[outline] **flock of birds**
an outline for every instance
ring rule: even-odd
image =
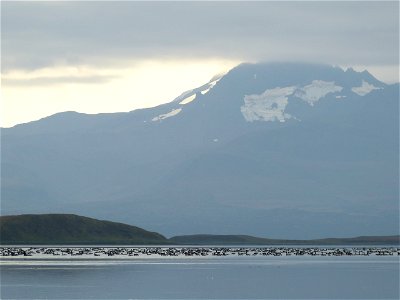
[[[193,257],[216,256],[400,256],[400,248],[394,247],[366,247],[340,248],[302,247],[25,247],[0,247],[0,257],[18,257],[49,258],[59,256],[66,258],[73,257],[82,257],[86,258],[95,257],[149,257]]]

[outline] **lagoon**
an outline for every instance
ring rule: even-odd
[[[399,299],[399,255],[387,256],[263,256],[231,256],[223,257],[217,256],[193,257],[134,257],[125,259],[107,258],[52,259],[36,258],[1,260],[1,299],[8,299]]]

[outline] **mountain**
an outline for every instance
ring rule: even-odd
[[[184,93],[169,103],[152,108],[123,113],[90,115],[68,112],[57,114],[41,120],[2,130],[2,173],[1,214],[44,213],[59,212],[80,214],[129,223],[133,218],[139,226],[169,235],[208,232],[212,234],[233,234],[238,232],[253,235],[292,239],[315,239],[328,236],[393,235],[399,234],[398,191],[398,127],[399,84],[388,85],[379,81],[366,71],[362,72],[327,65],[292,63],[269,63],[265,64],[241,64],[221,77],[213,78],[209,83]]]
[[[137,227],[120,223],[105,221],[69,214],[47,214],[43,215],[32,215],[4,216],[0,217],[0,244],[6,245],[29,244],[40,244],[44,245],[53,244],[129,244],[165,244],[167,241],[165,237],[157,233],[147,231]]]
[[[243,235],[211,235],[207,234],[197,235],[176,236],[168,239],[158,233],[147,231],[141,228],[121,223],[95,219],[71,214],[44,214],[40,215],[26,215],[0,216],[0,245],[152,245],[266,245],[400,245],[400,236],[371,236],[351,238],[335,238],[312,240],[294,240],[272,239]]]
[[[202,234],[198,235],[194,235],[176,236],[169,239],[170,242],[180,245],[400,245],[400,236],[367,236],[348,238],[329,238],[310,240],[291,240],[273,239],[263,238],[245,235],[215,235]]]

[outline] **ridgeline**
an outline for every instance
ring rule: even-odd
[[[213,235],[202,234],[198,235],[194,235],[178,236],[170,238],[169,240],[176,244],[187,245],[263,245],[267,246],[280,245],[400,245],[400,236],[396,235],[392,236],[364,236],[348,238],[331,238],[307,240],[297,240],[275,239],[262,238],[245,235]]]
[[[70,214],[49,214],[35,215],[0,216],[0,245],[7,245],[213,245],[218,246],[239,245],[261,245],[265,246],[284,245],[390,245],[400,246],[400,235],[386,236],[363,236],[351,238],[332,238],[308,240],[294,240],[261,238],[245,235],[210,235],[206,234],[194,235],[176,236],[169,239],[158,233],[147,231],[138,227],[121,223],[101,220]]]

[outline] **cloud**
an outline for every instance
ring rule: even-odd
[[[7,126],[43,117],[60,111],[73,110],[89,113],[124,111],[157,105],[173,99],[184,91],[208,82],[214,74],[228,69],[241,62],[274,61],[302,61],[319,62],[344,66],[357,66],[359,70],[367,69],[386,82],[398,82],[399,19],[398,14],[399,2],[292,1],[210,2],[94,1],[2,1],[1,6],[1,32],[2,124]]]
[[[58,77],[42,77],[26,79],[17,79],[13,78],[7,79],[9,78],[2,79],[2,84],[9,86],[46,86],[62,84],[91,84],[106,83],[114,79],[118,78],[118,76],[83,76],[79,77],[67,76],[62,76]]]
[[[398,18],[398,2],[193,2],[72,2],[2,2],[2,73],[17,69],[33,69],[61,65],[124,65],[125,60],[193,58],[221,58],[245,61],[298,60],[348,65],[398,65],[398,43],[399,39]]]

